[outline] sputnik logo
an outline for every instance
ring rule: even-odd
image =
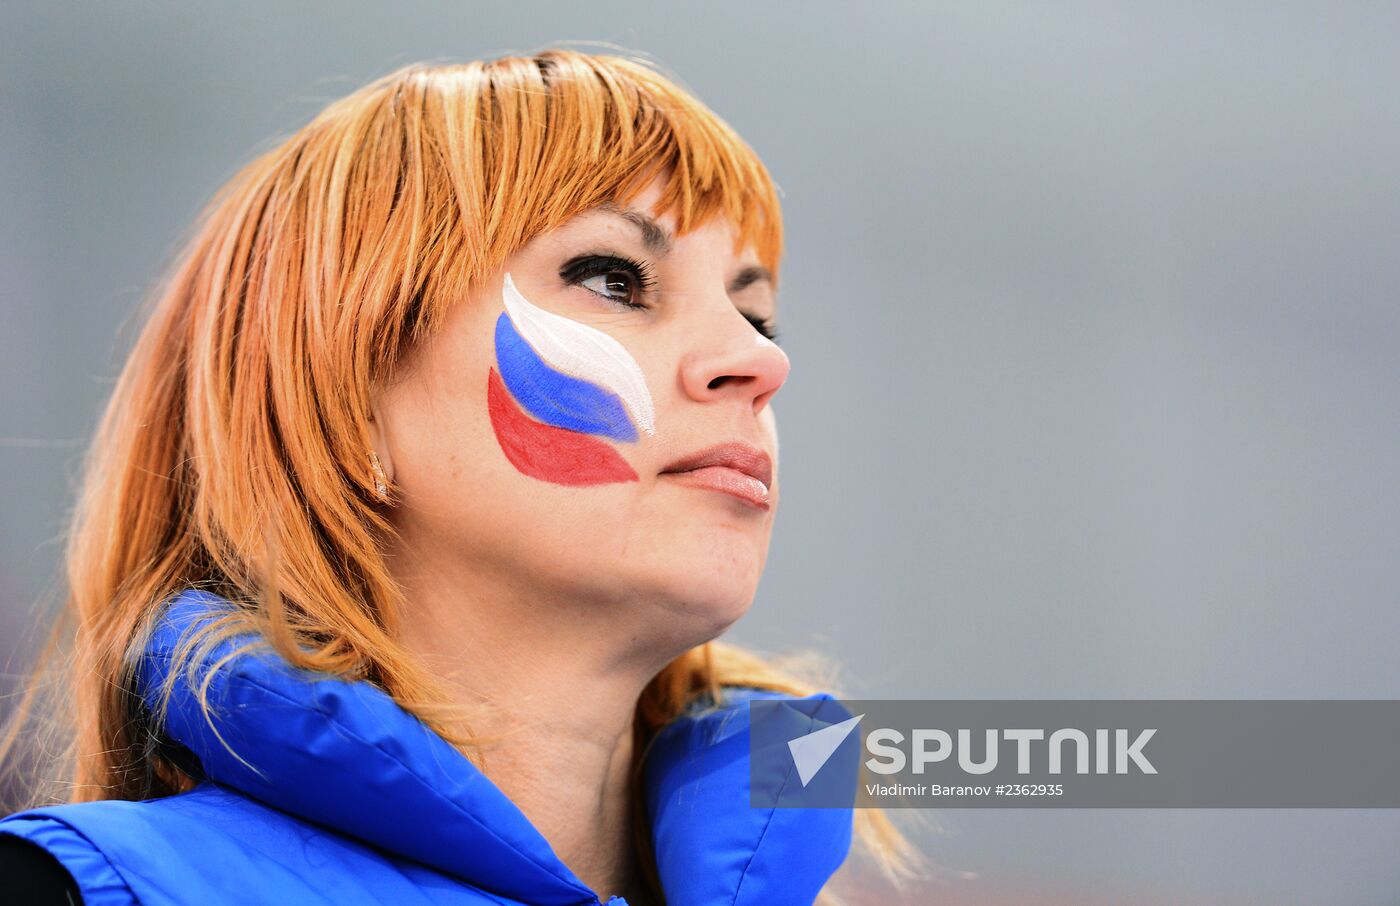
[[[849,734],[856,728],[863,714],[788,741],[788,746],[802,785],[804,789],[836,751]]]

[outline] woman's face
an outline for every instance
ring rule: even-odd
[[[626,206],[590,210],[524,246],[471,297],[454,306],[440,333],[418,348],[399,379],[376,399],[376,442],[400,501],[392,515],[414,568],[479,591],[602,609],[638,635],[676,630],[714,634],[739,617],[751,602],[764,564],[778,498],[776,433],[770,401],[789,373],[788,357],[763,334],[774,323],[776,299],[769,279],[751,249],[733,254],[733,225],[719,218],[683,237],[674,237],[674,217],[650,218],[661,184],[655,182]]]

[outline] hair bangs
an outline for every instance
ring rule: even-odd
[[[496,238],[512,237],[518,245],[603,202],[626,202],[659,175],[666,180],[654,216],[673,212],[681,235],[722,216],[735,226],[735,253],[749,246],[776,278],[782,252],[782,224],[777,190],[767,170],[753,149],[720,117],[645,60],[548,49],[532,57],[509,57],[487,62],[482,72],[487,89],[480,113],[481,158],[493,201],[482,225]]]

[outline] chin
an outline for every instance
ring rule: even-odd
[[[674,563],[678,580],[673,584],[678,598],[687,602],[697,616],[702,616],[713,628],[713,634],[717,635],[743,616],[751,607],[763,571],[767,549],[766,538],[746,537],[744,532],[702,533],[696,537],[697,544],[688,545]]]
[[[700,644],[720,635],[748,612],[755,596],[760,570],[758,566],[726,565],[694,562],[668,572],[663,576],[654,576],[649,584],[655,589],[655,593],[647,596],[651,601],[660,602],[668,620],[676,620],[672,627],[685,646]]]

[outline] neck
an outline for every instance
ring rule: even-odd
[[[472,734],[492,738],[477,753],[485,774],[516,804],[567,865],[604,900],[619,894],[638,906],[648,901],[632,842],[630,771],[632,762],[635,705],[646,684],[682,650],[643,641],[620,625],[620,608],[538,595],[523,597],[513,583],[436,568],[406,555],[397,557],[400,582],[412,609],[401,638],[458,699],[481,715],[471,726]]]

